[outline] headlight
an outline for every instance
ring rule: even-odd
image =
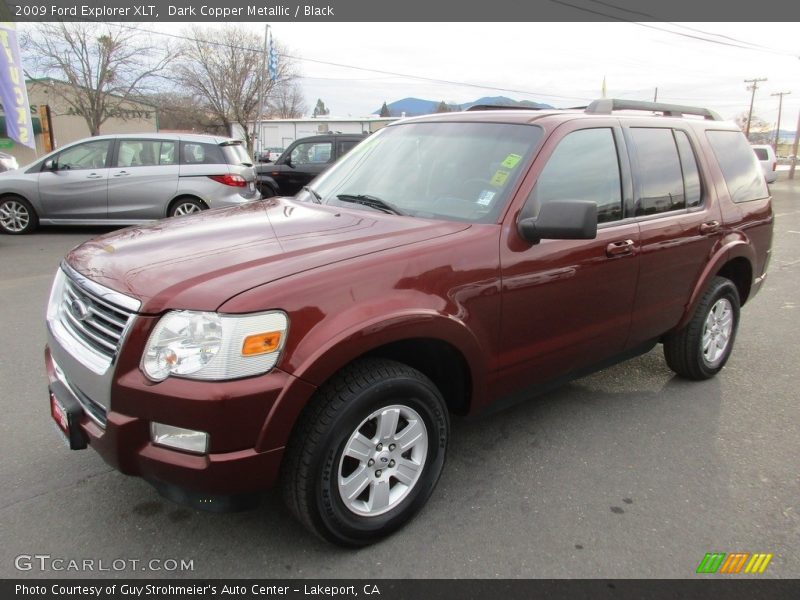
[[[264,374],[276,364],[284,344],[289,321],[285,313],[278,311],[249,315],[224,315],[216,313],[187,311],[173,311],[162,317],[150,335],[141,362],[142,371],[153,381],[161,381],[172,375],[194,379],[215,380],[224,380]]]

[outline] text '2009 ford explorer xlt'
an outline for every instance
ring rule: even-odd
[[[363,142],[296,199],[274,198],[103,235],[71,250],[57,273],[47,311],[48,343],[45,354],[52,414],[74,449],[90,445],[120,471],[148,479],[165,495],[197,506],[220,507],[279,482],[291,511],[313,532],[340,545],[365,545],[397,529],[426,503],[442,471],[449,439],[449,413],[471,414],[500,399],[529,396],[553,383],[644,352],[661,341],[668,365],[681,376],[700,380],[721,371],[732,351],[742,304],[754,296],[764,281],[771,247],[773,212],[763,175],[742,133],[704,109],[601,99],[582,111],[479,110],[409,119],[391,125]]]

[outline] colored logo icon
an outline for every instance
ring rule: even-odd
[[[741,573],[748,574],[759,574],[764,573],[769,563],[773,557],[773,553],[758,553],[752,554],[746,553],[706,553],[704,557],[697,568],[696,573],[701,574],[737,574]]]

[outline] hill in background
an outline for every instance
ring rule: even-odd
[[[387,104],[390,111],[391,116],[401,116],[404,112],[406,116],[416,116],[434,113],[442,102],[409,97]],[[452,110],[465,110],[473,106],[482,104],[489,105],[515,107],[517,106],[535,108],[553,108],[551,105],[529,101],[528,100],[520,101],[515,100],[502,96],[496,96],[492,97],[483,97],[470,102],[459,105],[449,105]],[[373,114],[379,114],[381,109],[379,107]]]

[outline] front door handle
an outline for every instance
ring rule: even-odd
[[[606,255],[609,257],[617,257],[633,254],[634,242],[632,239],[619,241],[613,242],[607,245],[606,250]]]
[[[113,177],[119,177],[128,176],[130,173],[124,170],[114,174]]]
[[[706,235],[716,233],[719,231],[721,224],[715,220],[710,221],[700,225],[700,234]]]
[[[95,173],[92,173],[87,176],[88,179],[98,179],[103,178],[103,176]]]

